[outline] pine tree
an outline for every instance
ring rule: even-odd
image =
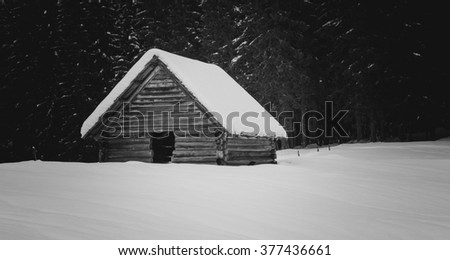
[[[230,1],[207,1],[202,4],[203,13],[201,17],[201,47],[204,60],[216,64],[231,74],[231,68],[240,57],[237,54],[235,50],[235,44],[242,39],[240,36],[243,36],[240,25],[243,19],[243,15],[238,3],[234,3]]]
[[[272,110],[277,111],[293,111],[298,121],[302,114],[309,110],[317,109],[317,100],[314,96],[314,90],[318,82],[308,68],[314,61],[308,50],[308,44],[305,40],[304,35],[308,29],[308,25],[300,19],[301,15],[291,10],[289,5],[283,6],[276,2],[269,2],[258,5],[248,4],[242,6],[244,19],[239,23],[242,34],[235,42],[235,48],[238,59],[231,70],[241,84],[262,104],[272,103]]]

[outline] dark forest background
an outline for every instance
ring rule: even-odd
[[[446,8],[437,4],[420,1],[355,1],[333,0],[289,1],[285,0],[225,1],[163,0],[141,1],[13,1],[1,0],[0,5],[0,113],[1,119],[0,162],[26,160],[36,157],[46,160],[90,161],[96,159],[95,146],[88,140],[80,140],[80,128],[83,122],[135,62],[149,49],[154,47],[221,66],[262,104],[272,102],[272,111],[295,111],[296,121],[300,121],[303,113],[310,110],[324,111],[325,100],[334,101],[334,110],[345,109],[350,111],[342,122],[351,138],[330,141],[346,142],[431,140],[443,136],[450,125],[450,111],[448,91],[444,80],[447,76],[448,30],[444,21]],[[291,146],[302,146],[327,140],[300,137],[291,141]]]

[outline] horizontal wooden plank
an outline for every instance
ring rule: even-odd
[[[253,152],[247,151],[228,151],[225,153],[228,158],[243,157],[268,157],[272,158],[274,153],[271,151],[251,151]]]
[[[205,147],[216,148],[217,145],[213,142],[175,142],[175,146],[176,150],[178,148],[197,147]]]
[[[107,146],[105,146],[105,149],[112,150],[129,150],[133,151],[144,150],[149,150],[150,144],[146,144],[138,143],[131,144],[125,143],[127,144],[110,144]]]
[[[191,99],[187,98],[174,98],[172,99],[161,99],[163,100],[157,99],[152,99],[144,100],[140,101],[143,102],[156,103],[154,104],[160,103],[164,104],[165,103],[171,103],[175,104],[179,102],[191,101]]]
[[[111,132],[110,130],[103,132],[103,138],[100,138],[100,140],[112,140],[136,138],[145,139],[149,139],[151,132],[172,131],[176,131],[178,137],[186,136],[190,137],[199,135],[211,137],[215,135],[215,131],[221,129],[221,127],[215,126],[212,122],[201,124],[192,125],[180,124],[175,125],[170,122],[156,122],[153,124],[148,125],[142,124],[138,126],[130,126],[126,125],[117,127],[115,132]]]
[[[227,144],[235,146],[254,146],[263,145],[270,146],[274,144],[274,142],[266,141],[265,140],[261,141],[256,141],[258,140],[252,141],[247,140],[245,141],[241,141],[235,140],[229,141],[231,140],[226,140]]]
[[[213,124],[215,123],[207,118],[201,116],[200,112],[196,112],[192,113],[184,112],[178,113],[172,112],[168,112],[163,114],[161,113],[153,113],[155,114],[148,113],[147,117],[147,113],[139,114],[133,114],[129,115],[127,114],[122,117],[117,121],[115,123],[108,126],[109,128],[114,127],[118,127],[122,125],[129,124],[141,125],[154,123],[161,122],[171,121],[172,122],[182,122],[191,124],[196,123],[194,124],[205,123]]]
[[[180,137],[196,137],[200,136],[215,137],[215,131],[218,129],[222,129],[216,126],[212,125],[206,128],[203,128],[201,132],[189,131],[182,130],[184,131],[176,130],[175,132],[175,136]]]
[[[274,142],[270,139],[262,138],[228,138],[227,141],[227,143],[232,144],[271,144]]]
[[[239,151],[246,152],[244,151],[251,152],[255,152],[270,151],[275,150],[274,147],[265,145],[259,146],[233,146],[227,145],[226,148],[227,151]]]
[[[238,152],[229,152],[224,154],[227,156],[225,157],[230,158],[256,158],[256,159],[260,157],[263,158],[272,158],[277,154],[275,154],[268,152],[244,152],[246,153]]]
[[[134,98],[136,99],[145,100],[156,99],[154,98],[163,99],[168,99],[179,98],[183,98],[187,95],[185,93],[181,92],[178,92],[174,93],[165,93],[161,94],[157,93],[154,93],[150,95],[145,95],[139,94]]]
[[[151,80],[147,82],[147,85],[154,84],[160,84],[177,83],[170,77],[166,77],[166,75],[163,79],[161,76],[157,75],[151,79]]]
[[[158,84],[162,84],[173,83],[174,81],[170,78],[159,79],[157,78],[153,78],[153,79],[149,81],[148,85]]]
[[[146,88],[142,89],[139,93],[139,95],[143,96],[152,95],[157,95],[172,94],[176,94],[180,93],[184,94],[184,92],[180,89],[176,87],[166,87],[164,88]]]
[[[174,85],[170,86],[160,86],[156,87],[148,88],[147,87],[142,90],[141,90],[140,94],[143,95],[147,95],[153,93],[165,92],[167,91],[172,92],[176,92],[176,91],[180,92],[182,91],[178,86]]]
[[[198,150],[205,151],[211,151],[209,152],[213,153],[218,150],[216,148],[206,147],[195,147],[195,150],[200,151]],[[193,148],[182,148],[178,147],[177,149],[176,147],[174,151],[178,151],[185,152],[192,151]]]
[[[125,127],[137,127],[152,126],[164,124],[166,125],[168,124],[172,125],[177,124],[175,125],[192,126],[198,126],[199,129],[211,126],[215,126],[214,122],[209,121],[200,119],[196,120],[193,119],[189,120],[186,118],[179,118],[179,120],[172,117],[168,118],[159,117],[155,117],[155,118],[151,120],[139,119],[141,120],[135,119],[124,120],[124,121],[113,126],[109,126],[109,127],[104,129],[109,131],[110,133],[114,128],[119,130]],[[242,145],[247,145],[246,143]],[[252,144],[247,144],[250,145]]]
[[[152,97],[144,96],[146,97],[141,97],[138,99],[133,100],[130,104],[153,103],[163,103],[174,104],[188,102],[192,101],[192,100],[186,97],[181,96],[165,97],[158,96]]]
[[[125,141],[127,140],[126,138],[119,141],[105,142],[104,145],[106,147],[126,147],[135,146],[139,147],[140,146],[144,147],[149,145],[150,141],[149,138],[144,138],[142,139],[147,139],[149,140],[144,140],[137,142],[138,141]],[[131,138],[129,139],[131,140]]]
[[[169,74],[162,71],[159,71],[158,74],[155,75],[152,79],[153,81],[160,80],[166,80],[171,79],[170,75]]]
[[[179,157],[193,157],[210,156],[216,156],[216,151],[214,150],[192,150],[188,151],[174,150],[173,153],[174,156]]]
[[[216,163],[217,159],[216,156],[212,156],[194,157],[178,157],[174,156],[172,159],[172,162],[175,163]]]
[[[145,88],[138,93],[143,96],[144,96],[156,94],[161,94],[168,93],[172,94],[177,93],[184,93],[181,89],[175,86],[171,87],[167,87],[151,88]]]
[[[169,82],[163,83],[157,83],[151,82],[147,83],[145,87],[142,90],[141,88],[141,93],[142,91],[149,92],[154,91],[169,90],[173,89],[171,90],[177,89],[175,90],[183,91],[176,83],[168,81]]]
[[[225,156],[224,158],[225,162],[240,161],[257,162],[270,162],[275,160],[277,158],[263,157],[237,157],[229,158]]]
[[[206,118],[202,118],[202,114],[201,111],[177,112],[169,110],[160,111],[156,111],[150,107],[144,107],[140,108],[133,109],[132,113],[125,113],[121,118],[123,118],[122,122],[118,121],[116,122],[120,124],[124,122],[140,122],[144,123],[146,121],[151,122],[161,120],[175,120],[173,119],[178,118],[181,120],[187,121],[188,119],[193,120],[196,122],[200,122],[201,119],[206,122],[210,121]]]
[[[215,143],[215,142],[217,138],[215,137],[208,137],[204,136],[206,137],[177,137],[175,138],[176,142],[204,142]]]
[[[268,159],[252,160],[245,159],[241,160],[231,160],[225,161],[225,164],[228,165],[255,165],[262,164],[275,163],[277,162],[273,159]]]
[[[198,107],[194,106],[196,105],[190,101],[173,102],[168,102],[164,103],[160,102],[157,103],[152,100],[136,100],[136,101],[130,104],[130,109],[137,108],[135,109],[144,108],[153,108],[153,111],[174,111],[177,109],[181,112],[192,110],[190,111],[201,111]]]
[[[168,107],[172,107],[176,105],[179,105],[181,109],[194,106],[195,104],[193,101],[189,100],[184,100],[181,102],[177,103],[169,102],[165,103],[161,102],[156,103],[152,101],[150,102],[148,102],[144,100],[135,100],[131,103],[131,107],[138,106],[142,106],[146,104],[149,104],[156,109],[157,108],[161,107],[160,111],[161,110]]]
[[[139,150],[148,149],[149,146],[150,148],[150,144],[148,143],[123,143],[117,144],[109,144],[104,146],[104,149],[110,149],[125,150],[129,149],[130,150]]]
[[[195,130],[193,126],[162,125],[154,125],[156,126],[143,127],[138,129],[136,128],[124,128],[122,132],[117,132],[122,136],[138,136],[143,138],[146,137],[150,137],[152,132],[163,132],[177,130],[178,132],[180,131],[184,131],[188,133],[197,134],[199,133],[206,134],[208,133],[209,129],[205,128],[206,129],[195,128]],[[211,132],[212,136],[214,132]]]
[[[102,139],[100,140],[106,144],[104,145],[113,145],[130,144],[149,144],[151,139],[147,138],[112,138],[110,139]]]
[[[129,137],[132,138],[147,138],[151,137],[149,135],[150,131],[143,131],[139,130],[134,131],[133,129],[129,130],[131,129],[124,128],[123,130],[118,130],[118,131],[114,133],[108,132],[103,133],[103,137],[104,139],[109,138],[125,138],[125,139]]]

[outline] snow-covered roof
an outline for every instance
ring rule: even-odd
[[[221,68],[213,64],[210,64],[173,54],[159,49],[151,49],[144,54],[107,96],[97,107],[91,115],[84,122],[81,129],[81,134],[83,138],[99,121],[101,117],[115,102],[126,89],[130,86],[132,82],[145,68],[148,63],[156,56],[182,83],[206,109],[214,115],[217,113],[223,118],[222,120],[216,115],[215,117],[222,125],[226,129],[232,134],[251,133],[261,136],[266,136],[287,137],[285,130],[276,119],[268,115],[266,111],[255,99]],[[246,121],[252,122],[253,124],[243,124],[242,116],[249,115]],[[255,124],[259,127],[259,129],[255,129]],[[236,111],[240,116],[236,117]],[[270,125],[270,129],[264,128]],[[230,119],[226,120],[229,115]],[[268,123],[264,122],[268,119]]]

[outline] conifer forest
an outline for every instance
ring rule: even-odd
[[[114,0],[68,1],[24,1],[2,0],[0,4],[0,162],[7,162],[37,159],[63,161],[97,161],[97,146],[90,140],[81,139],[80,129],[83,122],[137,60],[149,49],[156,48],[202,61],[219,65],[267,109],[273,112],[293,111],[292,121],[309,121],[313,126],[303,123],[302,127],[313,133],[322,123],[301,116],[308,111],[324,111],[325,101],[332,101],[334,110],[349,110],[341,123],[350,136],[330,139],[300,135],[290,140],[290,147],[304,147],[311,143],[326,144],[330,142],[373,142],[434,140],[447,135],[450,128],[450,100],[445,81],[448,77],[447,62],[448,44],[443,3],[406,0],[381,1],[333,0],[162,0],[120,1]],[[293,128],[292,134],[301,130]]]

